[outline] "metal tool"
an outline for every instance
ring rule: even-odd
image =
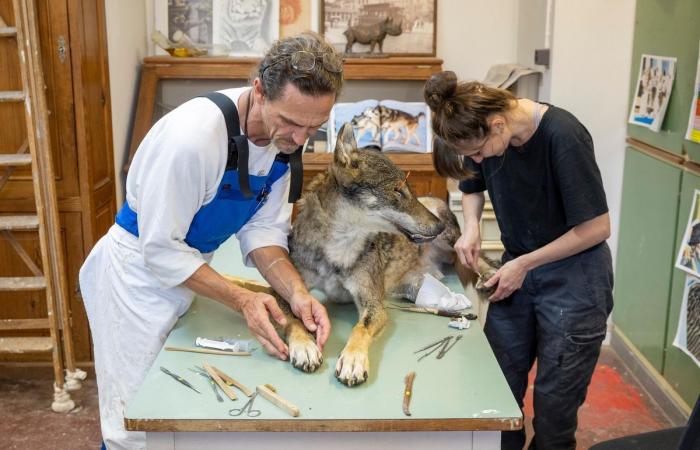
[[[453,312],[440,310],[436,308],[422,307],[411,306],[407,305],[403,305],[391,303],[391,304],[386,305],[386,308],[392,309],[396,309],[408,312],[423,313],[431,314],[436,315],[443,317],[455,318],[462,317],[466,317],[470,320],[474,320],[478,317],[471,313]]]
[[[260,416],[261,412],[260,410],[253,409],[253,403],[257,395],[258,394],[254,393],[253,394],[248,401],[244,406],[240,408],[236,408],[229,410],[229,415],[236,417],[241,415],[245,412],[248,417],[256,417]]]
[[[436,359],[441,359],[446,355],[448,351],[450,351],[463,336],[462,335],[458,335],[454,341],[448,346],[446,345],[441,349],[436,357]]]
[[[452,338],[452,336],[447,336],[447,337],[443,339],[436,344],[435,343],[434,348],[419,358],[418,361],[419,362],[436,351],[440,349],[442,351],[441,349],[445,348],[449,343]]]
[[[167,369],[162,366],[160,366],[160,370],[174,379],[180,383],[188,387],[198,393],[200,394],[202,393],[195,388],[186,380],[182,377],[173,373]]]
[[[427,350],[437,345],[442,344],[445,340],[449,338],[449,335],[448,337],[442,338],[441,339],[430,344],[420,349],[415,351],[414,354]]]
[[[195,366],[195,368],[189,368],[189,370],[200,375],[206,379],[209,383],[216,397],[219,402],[223,402],[224,400],[223,399],[218,392],[217,386],[213,379],[209,376],[207,372]]]

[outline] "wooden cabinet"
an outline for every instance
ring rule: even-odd
[[[46,87],[47,106],[49,110],[50,136],[62,232],[70,299],[70,312],[77,361],[91,360],[91,351],[88,324],[78,292],[78,271],[87,253],[113,222],[116,211],[107,54],[104,0],[37,0],[42,62]],[[30,170],[16,170],[0,194],[0,214],[31,212],[35,209]],[[15,153],[26,140],[23,105],[19,103],[0,103],[0,153]],[[46,307],[42,292],[1,293],[0,319],[46,317]],[[0,90],[21,90],[16,42],[3,38],[0,42]],[[0,238],[0,276],[21,276],[30,274],[20,272],[26,269],[7,242]],[[18,238],[37,265],[41,266],[37,234],[18,234]],[[0,0],[0,14],[9,26],[14,24],[11,0]]]

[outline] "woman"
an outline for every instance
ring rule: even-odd
[[[434,76],[426,83],[424,95],[433,113],[432,124],[437,140],[434,150],[434,163],[439,174],[460,179],[465,230],[455,246],[461,262],[478,270],[477,262],[481,243],[479,223],[484,203],[484,190],[488,190],[499,225],[504,246],[503,265],[485,286],[498,286],[491,296],[485,332],[516,399],[522,408],[530,368],[537,359],[534,399],[534,437],[529,448],[546,449],[574,449],[576,445],[577,410],[584,400],[606,331],[606,320],[612,308],[612,268],[610,251],[605,241],[610,235],[609,215],[599,170],[594,159],[593,143],[587,130],[572,114],[555,106],[516,98],[508,91],[490,87],[478,82],[458,82],[454,72],[443,72]],[[525,443],[525,434],[522,430],[502,433],[502,449],[521,449]]]

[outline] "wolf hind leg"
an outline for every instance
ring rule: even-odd
[[[289,359],[291,364],[296,368],[302,371],[309,373],[315,372],[321,365],[323,361],[322,354],[316,343],[314,338],[308,331],[300,320],[294,316],[288,303],[282,299],[276,296],[278,304],[284,313],[287,323],[283,330],[285,339],[289,348]]]
[[[371,306],[361,309],[358,322],[353,328],[350,337],[341,353],[336,366],[335,376],[342,383],[350,387],[363,383],[367,380],[369,372],[369,356],[368,358],[369,347],[373,339],[381,333],[387,321],[387,316],[381,301],[376,301]]]

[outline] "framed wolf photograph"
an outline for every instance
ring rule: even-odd
[[[348,55],[361,56],[435,56],[437,0],[366,0],[362,1],[342,0],[323,0],[322,5],[323,33],[327,40],[338,50]]]

